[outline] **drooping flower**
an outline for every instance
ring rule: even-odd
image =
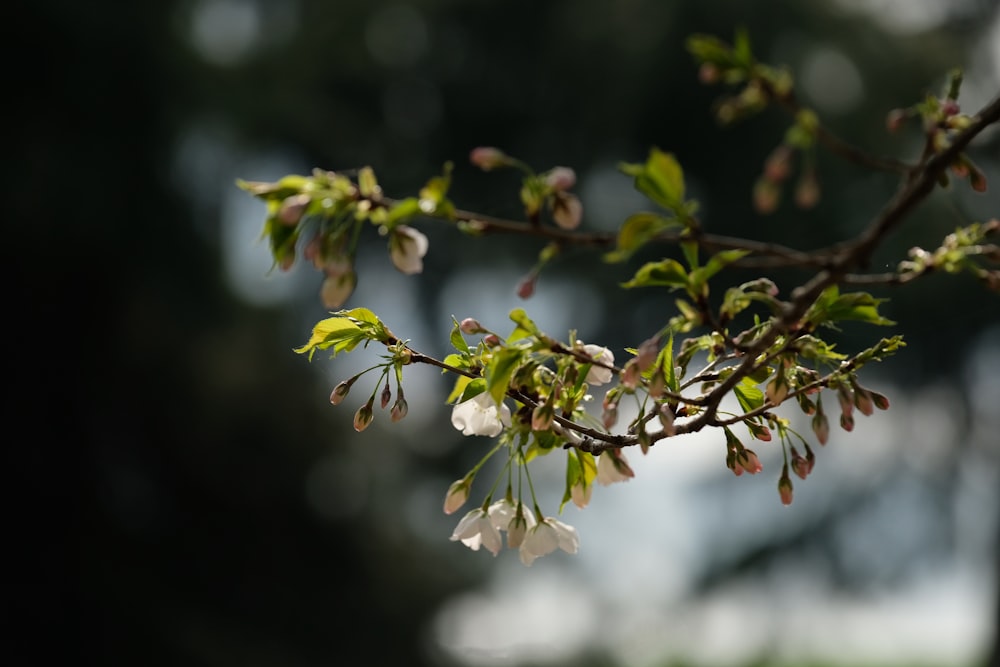
[[[578,508],[583,509],[589,504],[592,494],[593,488],[593,484],[585,484],[583,478],[577,480],[570,490],[571,500]]]
[[[587,344],[582,347],[584,353],[585,353],[596,361],[609,366],[614,365],[614,355],[608,348],[593,344]],[[596,364],[591,365],[585,380],[588,384],[595,385],[600,385],[611,381],[612,375],[612,370]]]
[[[551,517],[547,517],[528,530],[520,546],[519,553],[520,560],[524,565],[529,566],[538,558],[554,551],[558,548],[568,553],[573,554],[579,550],[579,539],[576,529]]]
[[[464,516],[456,527],[450,539],[452,541],[459,541],[474,551],[478,551],[481,545],[496,556],[501,548],[502,544],[500,533],[491,521],[489,515],[481,508],[477,508]]]
[[[332,310],[338,308],[343,305],[353,292],[357,281],[356,275],[353,271],[349,271],[339,275],[329,275],[325,278],[321,288],[321,299],[325,308]]]
[[[399,225],[392,230],[389,242],[391,260],[398,270],[405,274],[416,274],[421,272],[423,267],[422,259],[426,253],[429,245],[427,237],[417,230],[406,225]]]
[[[520,501],[515,502],[504,498],[492,504],[486,511],[497,530],[507,532],[507,543],[509,548],[519,548],[528,530],[534,526],[536,522],[533,512],[528,511]]]
[[[628,463],[624,453],[619,450],[612,449],[603,451],[598,458],[597,467],[597,482],[605,486],[618,482],[627,481],[635,475]]]
[[[579,198],[571,193],[557,192],[552,201],[552,214],[554,222],[561,228],[568,230],[576,229],[582,221],[583,207]]]
[[[453,426],[465,435],[483,435],[491,437],[497,436],[505,426],[510,424],[511,414],[509,408],[501,402],[499,409],[489,393],[483,392],[472,398],[454,406],[451,419]]]

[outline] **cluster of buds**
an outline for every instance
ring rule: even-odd
[[[353,421],[353,426],[356,431],[361,432],[368,428],[374,419],[374,405],[376,393],[374,391],[367,401],[356,411]],[[396,399],[390,410],[390,421],[395,422],[401,421],[408,414],[408,405],[401,385],[397,385]],[[348,395],[352,387],[362,375],[358,374],[337,384],[331,392],[330,401],[332,405],[339,405]],[[380,406],[384,410],[392,399],[392,393],[387,379],[379,396]]]
[[[753,186],[753,202],[755,210],[762,214],[769,214],[776,210],[779,204],[784,184],[791,174],[796,148],[788,142],[781,142],[766,158],[763,169]],[[794,201],[799,208],[808,209],[816,205],[820,197],[820,186],[814,163],[811,159],[806,161],[801,170],[794,192]]]

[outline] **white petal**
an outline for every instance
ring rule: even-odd
[[[607,348],[602,346],[591,344],[583,345],[583,351],[591,357],[598,361],[608,365],[614,365],[614,354]],[[610,369],[601,367],[593,364],[587,374],[585,381],[589,384],[596,385],[604,384],[611,381],[612,377],[612,372]]]
[[[510,411],[507,406],[502,404],[499,414],[491,396],[484,392],[471,399],[455,405],[451,418],[453,426],[465,435],[482,435],[494,437],[502,431],[504,426],[510,423]]]

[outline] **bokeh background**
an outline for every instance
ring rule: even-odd
[[[11,632],[11,664],[272,666],[357,665],[998,665],[1000,471],[1000,301],[968,276],[934,276],[906,288],[879,292],[910,347],[863,375],[894,407],[832,437],[790,508],[780,507],[775,487],[780,451],[761,451],[765,474],[736,480],[725,467],[719,434],[698,434],[630,455],[637,475],[630,483],[596,490],[591,508],[562,517],[581,531],[582,553],[551,555],[524,569],[511,552],[494,559],[447,541],[456,519],[440,513],[444,490],[486,452],[484,439],[463,439],[448,423],[447,381],[431,369],[412,368],[405,377],[411,416],[394,425],[382,413],[363,435],[350,428],[356,395],[335,409],[326,400],[333,385],[370,364],[375,350],[311,363],[293,352],[322,316],[318,273],[273,274],[260,233],[264,207],[236,188],[235,181],[372,165],[390,195],[411,195],[449,159],[456,163],[452,196],[461,206],[499,215],[517,215],[515,176],[477,173],[465,159],[475,145],[496,145],[540,168],[574,166],[589,228],[610,230],[643,203],[616,165],[643,160],[652,145],[677,154],[708,229],[809,249],[860,230],[893,191],[893,180],[823,157],[821,207],[806,214],[787,206],[765,219],[753,214],[749,191],[766,155],[780,140],[786,118],[770,112],[733,127],[719,127],[710,114],[721,89],[701,87],[683,40],[694,31],[729,38],[745,26],[761,59],[788,64],[802,81],[801,96],[841,135],[880,154],[915,155],[918,136],[884,131],[885,112],[940,90],[951,67],[964,68],[963,109],[973,111],[1000,90],[1000,18],[991,0],[668,1],[377,0],[204,0],[89,4],[48,0],[17,7],[8,22],[8,129],[11,275],[9,473],[12,482],[8,620],[43,632]],[[624,293],[614,286],[637,266],[605,266],[591,250],[566,251],[542,276],[535,297],[522,303],[513,292],[540,249],[533,241],[497,238],[475,243],[438,223],[424,222],[431,244],[422,276],[398,275],[373,229],[363,244],[359,286],[348,306],[369,306],[421,351],[443,355],[452,314],[504,330],[509,309],[521,306],[557,338],[569,330],[618,350],[644,339],[671,315],[672,301],[654,290]],[[935,195],[880,251],[875,265],[894,265],[913,244],[930,248],[956,226],[998,215],[1000,163],[995,130],[973,152],[992,188],[975,196],[963,182]],[[846,326],[836,339],[845,351],[870,344],[889,331]],[[549,512],[561,496],[560,460],[539,466]],[[802,275],[777,275],[787,288]]]

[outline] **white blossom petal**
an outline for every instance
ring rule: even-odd
[[[600,362],[610,366],[614,364],[614,354],[607,348],[602,346],[591,344],[583,345],[583,351],[591,357]],[[589,370],[585,380],[588,384],[597,385],[604,384],[611,381],[612,377],[612,370],[596,365],[592,365]]]
[[[427,237],[417,230],[406,225],[398,225],[392,232],[389,244],[391,260],[398,270],[405,274],[414,274],[422,272],[423,266],[422,259],[427,252],[429,243]]]
[[[451,419],[453,426],[467,436],[472,435],[484,435],[490,437],[495,437],[502,431],[505,425],[509,425],[511,416],[509,408],[501,402],[499,411],[489,393],[484,392],[468,400],[454,406]]]
[[[450,539],[452,541],[459,541],[474,551],[478,551],[481,545],[495,555],[497,555],[502,545],[501,538],[499,532],[490,520],[489,515],[479,507],[465,515],[456,527]]]

